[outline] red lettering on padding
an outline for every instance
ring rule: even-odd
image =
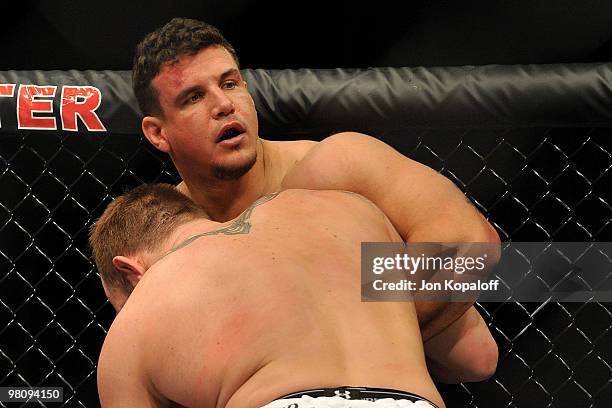
[[[100,105],[101,99],[101,93],[98,88],[90,86],[64,86],[62,90],[61,103],[61,114],[62,126],[64,130],[73,131],[77,131],[77,116],[81,119],[89,131],[106,131],[106,129],[95,112]]]
[[[0,97],[13,97],[14,94],[15,84],[0,84]]]
[[[0,84],[0,97],[13,97],[14,95],[15,84]],[[0,129],[1,127],[1,121],[0,123]]]
[[[46,130],[56,130],[56,119],[53,117],[33,117],[34,113],[53,113],[53,100],[40,100],[37,98],[46,97],[54,97],[57,86],[20,85],[19,88],[17,104],[18,118],[18,129]]]

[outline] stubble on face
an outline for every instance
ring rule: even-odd
[[[213,173],[215,177],[219,180],[226,181],[236,180],[240,178],[245,174],[255,165],[257,158],[257,151],[255,148],[250,155],[247,157],[245,161],[237,165],[213,165]]]

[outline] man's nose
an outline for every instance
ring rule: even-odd
[[[232,100],[220,89],[217,89],[209,93],[212,100],[211,114],[215,119],[223,117],[229,115],[233,113],[235,108]]]

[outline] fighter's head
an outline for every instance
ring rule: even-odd
[[[161,257],[167,249],[170,234],[180,225],[206,216],[206,212],[169,184],[145,184],[127,192],[110,203],[102,215],[91,228],[89,238],[91,249],[107,296],[116,310],[120,310],[136,285],[147,269]]]
[[[238,57],[233,47],[214,26],[197,20],[181,18],[175,18],[161,28],[146,35],[144,39],[137,45],[133,61],[132,80],[133,89],[142,112],[147,116],[163,114],[158,98],[158,93],[152,85],[152,81],[160,72],[163,65],[176,63],[182,56],[193,56],[201,50],[214,46],[221,46],[230,54],[239,69],[239,62]]]
[[[188,185],[202,181],[238,179],[252,168],[257,158],[258,121],[255,106],[242,77],[235,51],[216,28],[200,21],[177,18],[158,30],[150,34],[137,46],[133,69],[133,87],[140,106],[145,116],[142,121],[143,132],[149,141],[159,150],[169,154],[182,177]]]

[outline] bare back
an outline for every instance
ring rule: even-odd
[[[362,197],[351,193],[331,191],[289,190],[248,210],[236,221],[218,227],[168,255],[149,269],[134,291],[110,330],[103,354],[107,359],[120,358],[152,396],[152,406],[168,405],[168,399],[184,406],[213,407],[258,407],[284,394],[305,389],[346,385],[394,388],[417,393],[443,407],[442,401],[427,372],[413,303],[364,303],[360,301],[360,243],[366,241],[401,241],[382,212]]]

